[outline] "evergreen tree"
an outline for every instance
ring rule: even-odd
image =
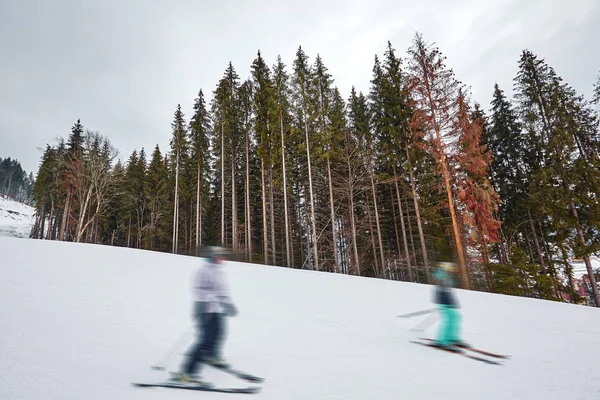
[[[211,126],[210,121],[210,116],[206,108],[203,91],[200,90],[194,104],[194,115],[190,122],[190,134],[191,156],[192,161],[196,166],[196,212],[195,233],[196,239],[195,243],[197,256],[202,243],[202,217],[204,206],[203,198],[205,200],[207,195],[209,172],[209,153],[208,155]]]
[[[593,96],[592,101],[594,103],[600,108],[600,73],[599,75],[596,82],[594,86],[593,92]]]
[[[326,258],[333,260],[333,265],[327,269],[333,271],[339,271],[338,235],[333,192],[332,171],[331,155],[335,146],[333,143],[335,134],[342,135],[343,131],[339,131],[342,122],[338,120],[338,126],[334,128],[330,119],[330,114],[332,111],[332,102],[334,101],[332,87],[334,81],[323,62],[318,54],[312,67],[316,100],[316,110],[317,114],[316,133],[313,137],[316,150],[316,158],[318,167],[324,161],[327,174],[326,182],[328,189],[329,216],[328,221],[332,233],[331,246],[329,254],[333,253],[333,257],[327,256]],[[321,246],[321,252],[324,252],[324,246]],[[343,104],[341,97],[337,99]]]
[[[289,213],[290,209],[289,202],[288,178],[289,150],[287,150],[286,142],[291,142],[289,141],[292,120],[290,99],[292,94],[289,81],[289,76],[286,70],[286,67],[279,55],[276,64],[273,68],[273,76],[275,95],[274,108],[276,123],[279,128],[279,134],[281,142],[279,149],[281,160],[281,175],[282,189],[284,200],[284,220],[285,244],[286,266],[292,266],[293,250],[291,242],[291,232],[292,228]]]
[[[357,171],[362,171],[366,176],[351,175],[351,166],[348,167],[349,179],[348,177],[351,219],[354,212],[354,188],[363,194],[358,198],[356,209],[359,209],[358,204],[362,205],[362,209],[366,211],[367,228],[363,230],[352,228],[353,234],[357,236],[353,239],[353,247],[358,246],[357,242],[361,239],[360,233],[365,231],[369,232],[368,238],[363,239],[367,247],[361,250],[364,255],[356,254],[359,250],[353,248],[354,253],[354,269],[359,276],[369,267],[377,272],[377,247],[373,228],[369,204],[369,198],[372,194],[371,178],[372,174],[371,164],[372,156],[371,146],[372,142],[370,124],[370,111],[366,96],[361,92],[357,95],[353,86],[348,103],[348,131],[352,138],[348,140],[346,149],[352,149],[351,144],[353,140],[359,150]],[[352,219],[358,220],[358,216]]]
[[[239,104],[239,76],[230,62],[214,93],[211,108],[212,108],[214,132],[212,147],[217,155],[219,175],[215,177],[214,187],[221,187],[216,193],[221,202],[219,214],[221,218],[220,241],[222,245],[230,245],[227,226],[231,226],[231,247],[237,250],[238,246],[237,227],[237,199],[236,194],[237,188],[238,162],[242,157],[239,150],[242,142],[243,132],[241,121],[241,114]],[[230,214],[226,205],[226,198],[230,198],[229,206]]]
[[[541,216],[535,216],[539,220],[544,220],[538,224],[564,240],[569,232],[575,235],[577,246],[572,250],[585,260],[593,290],[596,306],[600,305],[600,300],[594,279],[589,256],[594,250],[593,243],[597,241],[597,235],[594,228],[586,234],[585,222],[580,219],[578,209],[591,211],[589,215],[597,215],[595,202],[590,200],[589,193],[599,189],[596,185],[599,169],[595,162],[594,141],[582,141],[584,137],[593,138],[598,130],[593,118],[589,118],[591,112],[572,88],[565,84],[552,68],[529,51],[523,51],[519,66],[519,73],[515,79],[516,96],[519,100],[521,115],[532,140],[534,152],[531,165],[531,180],[529,186],[531,204]],[[546,246],[545,251],[548,256],[548,271],[556,283],[556,272],[553,265],[553,254],[550,246]],[[530,225],[534,235],[534,243],[544,269],[541,246],[537,237],[530,213],[529,216]],[[582,176],[586,176],[585,188],[575,184]],[[595,225],[596,219],[592,217],[590,227]],[[557,243],[559,248],[564,248],[565,243]],[[560,289],[555,282],[556,296]],[[547,237],[547,233],[540,229],[542,236]]]
[[[315,270],[320,270],[319,263],[318,238],[316,223],[315,207],[316,197],[315,191],[313,187],[313,177],[311,153],[311,148],[314,152],[314,144],[310,139],[314,128],[315,114],[315,93],[316,89],[313,83],[313,73],[308,62],[308,57],[300,46],[296,53],[296,58],[293,64],[293,69],[294,99],[296,107],[297,122],[300,130],[304,132],[305,140],[303,144],[306,152],[306,160],[309,191],[309,196],[306,200],[310,208],[309,220],[310,225],[309,232],[310,232],[309,247],[312,251],[312,265]]]
[[[172,162],[175,167],[174,173],[175,179],[174,199],[173,218],[173,243],[172,252],[177,254],[179,246],[179,242],[178,242],[180,226],[179,220],[180,202],[179,184],[180,174],[180,166],[185,164],[187,159],[189,148],[186,123],[184,117],[180,104],[178,104],[177,109],[174,115],[174,119],[171,125],[173,130],[172,133],[172,137],[170,141]]]
[[[276,249],[275,245],[273,213],[274,206],[272,197],[273,175],[273,167],[277,142],[274,138],[276,134],[276,123],[273,119],[274,115],[275,90],[270,74],[270,70],[259,52],[251,67],[253,85],[254,125],[255,132],[258,142],[258,154],[261,164],[262,219],[263,239],[263,254],[265,264],[269,264],[269,246],[273,257],[272,263],[275,264]],[[271,231],[271,238],[269,241],[269,231]]]

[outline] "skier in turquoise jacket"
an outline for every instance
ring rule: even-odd
[[[435,304],[437,305],[441,319],[437,338],[436,339],[436,344],[441,347],[448,347],[459,344],[464,344],[460,338],[460,329],[461,317],[459,311],[460,306],[453,292],[457,271],[456,264],[451,262],[440,262],[437,269],[434,272],[434,277],[437,282],[435,293]]]

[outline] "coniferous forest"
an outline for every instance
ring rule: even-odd
[[[0,194],[26,204],[31,205],[33,202],[33,192],[34,178],[31,172],[28,174],[22,167],[19,160],[9,158],[0,158]]]
[[[340,93],[321,56],[310,58],[300,46],[291,65],[278,58],[270,65],[259,51],[251,66],[251,75],[244,80],[230,63],[208,97],[200,88],[189,116],[177,105],[174,111],[169,149],[138,149],[122,161],[106,135],[86,129],[78,119],[68,136],[45,148],[33,191],[38,216],[30,237],[95,243],[195,255],[207,244],[221,244],[230,248],[240,261],[423,283],[431,282],[431,269],[436,261],[455,261],[459,266],[462,288],[556,300],[578,301],[570,260],[579,259],[586,263],[596,306],[599,299],[590,257],[600,250],[600,138],[599,134],[600,76],[591,103],[575,92],[542,57],[527,50],[516,56],[518,72],[513,81],[514,96],[508,99],[504,88],[494,85],[492,104],[482,105],[472,98],[467,85],[457,79],[441,51],[417,33],[403,56],[389,43],[385,52],[374,57],[369,92]]]

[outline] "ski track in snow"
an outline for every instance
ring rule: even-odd
[[[600,346],[600,309],[539,300],[465,291],[457,293],[462,306],[464,339],[476,347],[513,356],[502,366],[489,365],[407,342],[419,336],[434,336],[437,324],[422,333],[409,331],[427,316],[403,319],[396,315],[431,307],[432,286],[231,262],[226,265],[239,315],[228,320],[228,339],[223,352],[236,368],[265,377],[262,393],[251,395],[261,399],[323,399],[356,400],[360,399],[563,400],[600,399],[600,363],[594,350]],[[149,370],[191,325],[190,279],[200,259],[162,253],[104,246],[0,237],[0,399],[225,399],[236,395],[157,388],[137,388],[130,385],[134,381],[163,379],[167,373]],[[253,385],[205,367],[203,377],[220,385]],[[172,371],[180,364],[182,349],[168,366]]]

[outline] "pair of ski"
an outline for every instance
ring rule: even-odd
[[[456,354],[475,360],[494,365],[503,365],[503,363],[497,360],[505,360],[511,357],[507,355],[498,354],[483,350],[478,349],[465,345],[460,344],[450,347],[441,347],[435,343],[434,339],[426,338],[418,338],[422,341],[410,341],[413,343]],[[477,352],[480,356],[472,354]],[[487,358],[481,356],[491,357]]]
[[[174,388],[201,391],[227,393],[252,394],[257,393],[262,389],[258,386],[236,387],[218,387],[211,385],[188,383],[166,380],[167,381],[155,382],[134,382],[133,385],[139,387],[153,387]],[[254,383],[260,383],[264,382],[264,378],[253,375],[246,372],[234,369],[230,367],[207,364],[217,369],[243,380]]]

